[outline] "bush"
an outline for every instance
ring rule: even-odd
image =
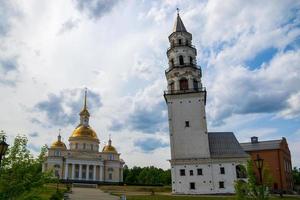
[[[61,200],[62,199],[64,194],[63,193],[62,191],[58,190],[57,192],[53,194],[50,198],[50,200]]]

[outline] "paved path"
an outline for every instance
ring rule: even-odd
[[[71,200],[119,200],[119,197],[114,196],[110,195],[107,193],[105,193],[99,189],[93,188],[81,188],[73,187],[72,190],[73,192],[69,196]]]

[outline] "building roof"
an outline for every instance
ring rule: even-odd
[[[245,151],[247,152],[248,151],[266,150],[279,149],[280,149],[280,145],[282,140],[271,140],[267,141],[259,141],[255,143],[247,142],[249,143],[240,143],[240,144],[244,150]]]
[[[211,157],[214,158],[237,158],[248,157],[248,155],[242,148],[235,136],[232,132],[208,132],[209,145]]]
[[[178,13],[177,18],[174,25],[173,30],[173,32],[187,32],[187,31],[181,19],[179,14]]]

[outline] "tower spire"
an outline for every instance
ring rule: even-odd
[[[177,17],[174,25],[173,32],[187,32],[187,31],[183,23],[179,14],[179,8],[175,9],[177,10]]]
[[[58,141],[61,141],[61,129],[59,129],[58,132]]]
[[[88,126],[88,125],[90,114],[87,108],[87,88],[85,88],[84,97],[84,104],[83,108],[80,113],[79,116],[80,114],[80,124],[85,125],[83,126]]]

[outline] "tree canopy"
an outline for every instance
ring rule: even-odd
[[[124,183],[129,184],[151,185],[170,185],[171,183],[171,174],[170,170],[164,170],[160,168],[157,168],[153,166],[147,167],[140,167],[134,166],[134,167],[130,169],[125,165],[124,170],[123,176],[124,180]]]

